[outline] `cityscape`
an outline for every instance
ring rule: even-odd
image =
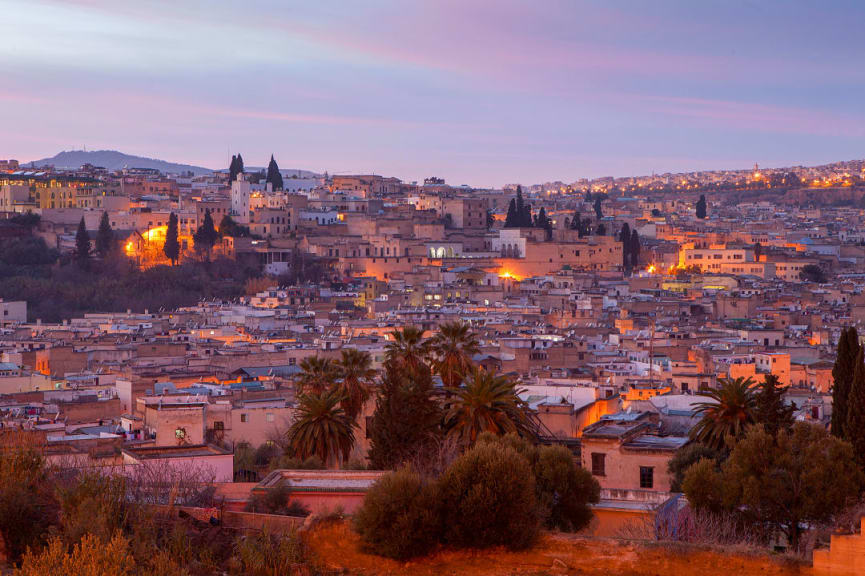
[[[865,575],[865,169],[862,134],[834,122],[857,114],[847,99],[814,92],[758,103],[786,79],[739,77],[751,60],[824,71],[863,54],[846,37],[863,15],[860,8],[826,8],[844,22],[832,33],[811,6],[790,2],[782,19],[793,30],[809,25],[808,46],[837,33],[837,45],[805,58],[792,45],[788,61],[775,54],[762,6],[737,37],[742,53],[702,46],[691,36],[746,10],[659,2],[656,13],[631,3],[528,6],[520,2],[393,6],[291,9],[252,1],[245,26],[213,23],[235,4],[217,1],[211,8],[162,5],[164,15],[143,14],[139,5],[51,1],[44,3],[46,28],[59,34],[43,44],[12,31],[0,58],[14,62],[0,100],[22,105],[0,130],[0,574],[143,575],[628,574]],[[644,113],[613,97],[597,106],[598,122],[616,136],[596,138],[597,156],[570,139],[571,118],[548,102],[552,91],[571,95],[583,108],[595,102],[565,78],[500,90],[495,113],[536,115],[536,130],[515,119],[524,156],[480,113],[470,135],[462,122],[470,83],[477,94],[579,60],[586,87],[604,75],[612,89],[629,76],[646,101],[656,98],[638,66],[650,65],[679,108],[696,107],[689,88],[671,81],[678,65],[699,77],[693,62],[711,61],[753,107],[718,106],[709,125],[668,111],[651,130],[628,115]],[[171,75],[180,94],[211,69],[205,47],[223,58],[239,85],[222,75],[227,99],[242,85],[259,92],[221,133],[196,115],[221,106],[203,78],[199,106],[187,110],[188,125],[148,108]],[[96,108],[57,120],[55,95],[37,96],[30,70],[50,54],[59,79],[81,68],[67,87],[73,96],[89,82],[99,100],[109,77],[120,82],[111,97],[126,111],[108,137]],[[398,90],[419,72],[441,76],[447,97],[435,105],[409,90],[410,104],[380,110],[368,81]],[[298,72],[304,86],[249,82],[250,67]],[[589,25],[620,21],[623,37],[600,42]],[[159,39],[179,47],[178,60],[201,67],[182,79]],[[11,22],[32,22],[32,5],[10,0]],[[99,33],[85,40],[61,33],[63,19]],[[214,30],[234,33],[237,55],[213,39]],[[306,102],[332,81],[335,69],[344,90]],[[441,18],[450,10],[466,19],[447,34]],[[280,89],[298,110],[272,112]],[[417,20],[426,21],[444,45],[431,44]],[[654,36],[677,23],[685,40]],[[794,110],[781,128],[769,108]],[[127,88],[149,103],[132,113]],[[62,147],[71,135],[99,145]],[[619,103],[626,127],[604,108]],[[843,80],[862,93],[857,70]],[[32,116],[34,101],[52,112]],[[319,149],[324,134],[340,143]],[[350,35],[346,12],[359,19]],[[71,56],[96,55],[85,66]],[[371,117],[346,119],[366,107]]]

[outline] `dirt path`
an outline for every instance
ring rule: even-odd
[[[310,536],[311,547],[329,567],[352,574],[371,576],[403,575],[412,576],[466,575],[483,576],[562,574],[588,576],[703,576],[719,574],[725,576],[812,576],[811,568],[788,564],[766,556],[723,554],[712,551],[683,549],[673,550],[658,546],[646,546],[607,540],[594,540],[562,535],[545,535],[534,549],[521,552],[509,552],[504,550],[468,551],[441,551],[429,557],[404,563],[366,554],[360,551],[358,537],[344,524],[332,524],[315,529]]]

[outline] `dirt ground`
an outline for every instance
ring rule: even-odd
[[[812,570],[808,567],[768,556],[729,553],[681,547],[676,548],[628,543],[610,540],[589,539],[559,534],[545,534],[534,548],[519,553],[499,549],[480,551],[441,551],[429,557],[406,562],[399,562],[360,552],[358,537],[343,522],[316,527],[309,535],[310,545],[319,558],[329,568],[355,575],[374,576],[398,575],[417,576],[462,575],[485,576],[562,574],[588,576],[704,576],[717,574],[727,576],[811,576]]]

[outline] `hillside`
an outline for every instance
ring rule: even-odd
[[[77,169],[87,163],[110,170],[118,170],[125,167],[134,168],[156,169],[165,173],[171,173],[192,172],[196,175],[210,173],[211,169],[202,167],[168,162],[162,160],[125,154],[121,152],[110,150],[88,151],[75,150],[71,151],[63,151],[52,157],[28,162],[26,166],[42,166],[51,165],[59,169]]]

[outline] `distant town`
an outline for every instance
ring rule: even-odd
[[[433,176],[411,183],[383,174],[335,174],[279,169],[280,158],[246,158],[236,153],[222,170],[176,172],[137,167],[63,166],[0,159],[0,438],[15,438],[12,446],[37,446],[46,466],[119,472],[143,486],[165,487],[137,501],[167,514],[195,519],[202,535],[208,523],[246,530],[274,516],[272,530],[295,530],[313,517],[353,516],[352,535],[374,553],[401,560],[428,554],[436,547],[532,547],[540,529],[571,531],[598,538],[658,535],[676,523],[676,537],[708,538],[704,513],[729,523],[713,544],[756,543],[767,549],[813,552],[814,567],[846,565],[845,549],[826,528],[857,503],[862,492],[865,445],[865,369],[859,329],[865,319],[865,160],[818,166],[709,171],[470,188]],[[27,551],[44,536],[26,540],[0,518],[0,557],[36,568],[40,560]],[[497,505],[478,510],[460,487],[487,478],[513,478]],[[34,515],[32,523],[70,530],[68,521]],[[791,495],[772,482],[780,474],[802,490]],[[404,492],[416,495],[401,504],[398,525],[393,499]],[[434,523],[427,516],[436,497],[444,503]],[[63,518],[85,513],[64,499]],[[861,534],[846,537],[862,550]]]

